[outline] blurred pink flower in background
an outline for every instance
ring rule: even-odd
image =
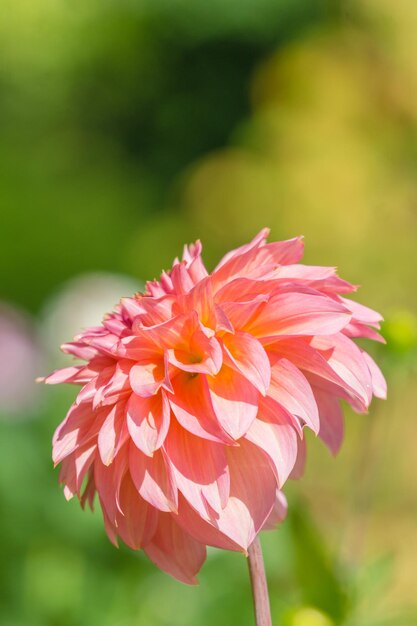
[[[301,238],[266,244],[267,229],[262,230],[253,241],[227,254],[210,275],[201,259],[201,243],[185,247],[182,261],[176,260],[171,270],[162,274],[160,280],[147,283],[145,293],[122,299],[116,310],[105,317],[101,325],[86,330],[61,349],[87,362],[54,372],[44,380],[48,383],[72,383],[83,387],[53,438],[53,461],[61,466],[59,478],[67,498],[77,494],[83,505],[98,493],[108,536],[116,545],[118,536],[133,549],[143,548],[153,562],[183,582],[192,583],[206,556],[206,545],[245,552],[260,530],[271,527],[285,517],[286,505],[281,489],[288,477],[301,475],[305,450],[303,431],[306,426],[320,436],[334,454],[339,449],[343,436],[342,398],[358,412],[366,412],[373,396],[386,397],[385,379],[371,357],[352,342],[358,336],[382,341],[378,331],[381,315],[344,297],[356,288],[337,276],[334,268],[300,265],[304,245]]]
[[[0,303],[0,414],[4,417],[8,418],[12,416],[24,419],[33,416],[38,407],[39,397],[39,390],[35,384],[34,379],[41,369],[43,361],[42,352],[35,325],[29,315],[6,303]]]

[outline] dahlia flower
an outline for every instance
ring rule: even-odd
[[[381,315],[345,297],[356,288],[337,276],[334,268],[298,264],[304,251],[301,237],[267,244],[268,229],[264,229],[249,243],[228,253],[210,275],[202,262],[200,242],[185,248],[182,261],[176,259],[171,270],[162,274],[160,280],[148,282],[144,292],[122,299],[113,312],[105,316],[101,325],[85,330],[61,350],[86,362],[55,371],[44,380],[48,384],[69,383],[82,386],[73,405],[53,436],[53,461],[61,466],[59,477],[67,499],[77,495],[83,507],[87,501],[92,507],[97,492],[109,538],[116,546],[119,537],[133,549],[142,549],[157,566],[185,583],[193,583],[205,559],[207,545],[246,553],[260,531],[271,527],[285,517],[286,503],[281,490],[288,477],[301,474],[305,452],[304,430],[309,427],[336,454],[343,437],[343,419],[340,401],[345,399],[357,412],[366,412],[373,396],[385,397],[385,381],[375,362],[352,341],[359,336],[382,341],[378,331]]]

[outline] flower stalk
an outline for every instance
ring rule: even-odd
[[[248,549],[248,564],[251,583],[254,607],[256,626],[272,626],[270,607],[267,583],[261,544],[258,535]]]

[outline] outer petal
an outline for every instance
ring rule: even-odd
[[[135,394],[132,394],[127,404],[127,425],[131,436],[136,446],[146,455],[151,456],[156,450],[162,446],[169,428],[170,418],[170,413],[169,404],[165,394],[162,390],[158,395],[146,398],[142,398]]]
[[[293,469],[289,477],[293,479],[298,479],[302,477],[304,473],[305,469],[307,453],[307,450],[305,438],[298,438],[297,441],[298,448],[297,455],[297,459]]]
[[[299,418],[304,422],[317,434],[319,429],[319,416],[316,402],[310,386],[305,376],[289,360],[281,358],[277,358],[271,355],[272,361],[272,374],[271,383],[268,394],[271,397],[288,411]]]
[[[242,438],[240,447],[227,449],[231,483],[230,490],[230,497],[219,518],[213,521],[214,525],[222,532],[245,550],[247,549],[263,526],[270,514],[274,504],[277,482],[267,456],[256,446]]]
[[[243,548],[222,532],[218,528],[213,521],[206,521],[189,505],[187,500],[180,493],[179,502],[179,512],[177,520],[183,529],[188,532],[198,541],[204,544],[223,549],[235,551],[242,551],[246,550]]]
[[[262,278],[270,272],[274,271],[278,264],[296,263],[301,257],[303,253],[303,243],[301,238],[295,238],[291,240],[271,243],[265,245],[264,241],[264,237],[267,231],[261,231],[257,237],[249,244],[229,253],[220,263],[213,273],[213,278],[217,285],[236,276],[245,276],[253,278]]]
[[[121,511],[117,513],[117,533],[129,547],[135,550],[142,548],[148,544],[154,535],[157,527],[158,515],[158,511],[141,498],[135,487],[129,472],[127,472],[123,479],[120,490],[120,505]]]
[[[131,443],[129,450],[129,468],[132,479],[139,493],[147,502],[161,511],[167,512],[176,511],[178,508],[178,492],[173,474],[161,451],[156,451],[152,458],[147,457]]]
[[[195,576],[197,574],[204,562],[206,557],[206,550],[205,545],[197,541],[177,524],[173,516],[168,514],[159,514],[157,528],[151,542],[146,545],[144,549],[149,558],[161,569],[182,582],[188,584],[197,584]]]
[[[94,465],[94,482],[99,495],[102,509],[105,510],[107,517],[112,524],[117,525],[118,514],[121,510],[120,505],[120,493],[122,481],[128,468],[127,449],[127,445],[120,451],[111,465],[106,466],[101,462],[100,458],[96,458]]]
[[[91,379],[89,378],[86,379],[82,377],[83,370],[85,369],[85,365],[80,365],[76,366],[72,366],[57,370],[45,377],[40,377],[36,382],[44,382],[47,384],[60,384],[64,383],[81,384],[87,382]]]
[[[273,296],[269,300],[245,329],[256,337],[269,338],[273,339],[278,335],[331,335],[343,329],[350,322],[351,314],[345,307],[328,297],[300,292],[279,292]]]
[[[132,361],[121,359],[117,363],[112,377],[106,385],[100,389],[100,393],[97,398],[95,396],[95,401],[99,401],[102,404],[110,404],[119,400],[126,392],[130,391],[129,376],[130,370],[133,364]]]
[[[380,369],[370,355],[363,351],[362,350],[362,354],[368,366],[371,376],[373,392],[377,398],[386,399],[387,395],[387,385],[384,377]]]
[[[263,530],[275,530],[277,524],[281,523],[286,517],[288,508],[287,501],[285,496],[282,491],[277,490],[276,497],[273,509],[264,526],[263,525]]]
[[[73,497],[75,494],[80,492],[85,475],[93,463],[96,453],[97,447],[95,443],[88,443],[83,446],[79,447],[74,453],[67,457],[62,462],[59,477],[59,483],[65,485],[64,493],[67,500]]]
[[[333,370],[344,382],[348,386],[353,389],[362,402],[365,408],[369,406],[372,396],[372,380],[368,365],[361,351],[352,340],[340,333],[327,337],[314,337],[311,342],[311,346],[316,349],[320,350],[330,366]]]
[[[64,421],[59,425],[54,434],[53,439],[53,460],[56,465],[82,445],[92,438],[98,433],[99,427],[93,432],[92,427],[96,420],[96,416],[92,410],[91,404],[83,404],[81,405],[73,404],[68,413]]]
[[[259,390],[262,395],[265,395],[269,387],[271,376],[271,371],[268,357],[261,343],[247,333],[240,332],[232,335],[224,335],[223,340],[224,348],[229,360],[238,371]]]
[[[344,424],[343,413],[341,408],[339,399],[335,396],[317,388],[314,388],[314,393],[319,410],[320,418],[320,427],[319,436],[329,448],[331,452],[335,455],[339,450],[343,440],[344,430]]]
[[[274,277],[282,283],[284,281],[307,285],[324,293],[347,293],[355,291],[356,287],[336,275],[336,268],[319,266],[313,266],[296,264],[292,265],[280,266],[274,273]]]
[[[314,380],[315,387],[322,387],[334,395],[342,397],[352,404],[352,394],[357,401],[358,410],[366,409],[365,399],[362,387],[358,387],[358,385],[351,386],[345,377],[341,377],[332,366],[332,363],[328,362],[329,358],[332,354],[332,349],[322,352],[311,345],[311,339],[306,339],[295,337],[281,339],[269,347],[270,349],[291,361],[292,363],[305,372],[307,377]],[[314,374],[313,378],[310,374]]]
[[[243,376],[237,371],[224,365],[218,375],[214,377],[208,377],[211,401],[218,421],[222,427],[235,441],[244,435],[256,417],[260,395],[256,388]]]
[[[98,447],[101,459],[105,465],[109,465],[113,460],[118,451],[128,438],[129,435],[126,424],[126,406],[125,402],[118,402],[109,411],[107,416],[98,434]]]
[[[276,475],[279,487],[282,487],[293,469],[297,456],[297,435],[291,423],[285,422],[277,423],[277,417],[275,413],[271,416],[269,411],[274,411],[274,407],[269,404],[270,399],[266,398],[261,400],[258,417],[252,424],[245,436],[246,439],[261,448],[270,458]]]
[[[357,302],[350,299],[345,298],[341,298],[341,300],[346,307],[353,313],[353,321],[379,328],[381,320],[383,322],[383,317],[377,312]]]
[[[259,249],[259,245],[265,245],[268,236],[270,232],[270,228],[263,228],[250,242],[230,251],[225,255],[223,257],[216,267],[215,272],[221,268],[234,259],[236,260],[244,254],[250,251]]]
[[[189,502],[202,517],[208,519],[212,516],[218,514],[225,505],[229,496],[229,473],[224,445],[212,442],[192,435],[173,420],[164,447],[172,469],[178,488]]]

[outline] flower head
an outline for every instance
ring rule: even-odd
[[[228,253],[210,275],[202,262],[200,242],[185,248],[182,261],[176,260],[171,270],[162,274],[160,280],[147,283],[145,292],[123,300],[99,327],[89,328],[61,349],[87,362],[54,372],[44,380],[48,383],[71,383],[82,386],[75,401],[53,437],[53,460],[61,466],[59,478],[67,498],[77,495],[83,505],[98,495],[108,536],[117,545],[118,536],[132,549],[143,549],[158,566],[184,582],[192,583],[205,558],[206,545],[245,552],[259,531],[283,519],[287,507],[281,489],[290,474],[299,475],[304,453],[303,428],[313,429],[335,454],[343,438],[342,398],[358,412],[366,412],[373,395],[385,397],[385,380],[371,357],[353,343],[355,337],[383,340],[377,332],[381,315],[344,297],[356,288],[337,276],[334,268],[300,265],[304,245],[301,238],[267,244],[265,228],[248,244]]]

